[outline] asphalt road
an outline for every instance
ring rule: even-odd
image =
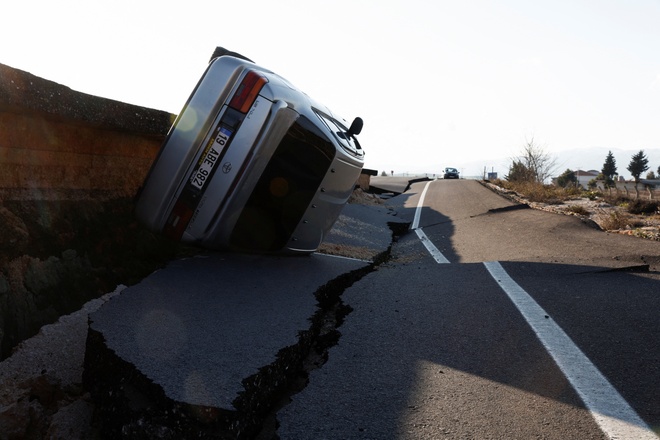
[[[292,398],[292,402],[278,413],[280,439],[547,439],[656,438],[660,428],[660,295],[660,245],[656,242],[608,234],[591,228],[577,218],[525,209],[498,196],[475,181],[440,181],[414,183],[407,192],[390,200],[400,216],[410,221],[414,230],[393,244],[391,260],[346,290],[341,299],[353,309],[343,323],[338,344],[330,350],[327,364],[311,373],[307,387]]]

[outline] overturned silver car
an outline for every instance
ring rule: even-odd
[[[269,253],[309,253],[316,250],[335,221],[355,186],[364,162],[364,153],[356,138],[362,127],[362,119],[356,118],[350,126],[324,106],[315,102],[280,76],[249,61],[232,56],[221,56],[212,60],[172,127],[137,196],[135,211],[137,218],[148,227],[173,239],[214,249]]]

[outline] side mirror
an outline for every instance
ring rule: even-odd
[[[348,136],[352,136],[360,134],[361,131],[363,127],[363,121],[360,117],[356,117],[353,121],[347,133]]]

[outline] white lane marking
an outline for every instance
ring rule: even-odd
[[[580,349],[576,346],[570,338],[547,314],[534,299],[509,276],[499,262],[484,262],[485,266],[491,275],[513,302],[579,395],[603,432],[611,439],[657,440],[658,438],[651,429],[639,416]]]
[[[426,235],[419,226],[419,222],[421,217],[421,211],[427,190],[431,182],[430,180],[425,186],[420,196],[411,227],[416,233],[423,244],[438,264],[446,264],[450,263],[437,247],[432,242]]]
[[[450,262],[437,248],[420,228],[414,230],[422,242],[422,243],[426,248],[437,263],[442,264],[449,264]]]
[[[421,211],[427,190],[431,182],[430,180],[425,186],[422,192],[419,200],[416,209],[413,221],[411,228],[414,230],[418,228],[421,215]]]

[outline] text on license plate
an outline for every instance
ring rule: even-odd
[[[206,154],[203,160],[191,177],[191,185],[201,190],[211,175],[211,171],[214,169],[219,157],[231,135],[231,131],[223,127],[220,127],[214,141],[207,150]]]

